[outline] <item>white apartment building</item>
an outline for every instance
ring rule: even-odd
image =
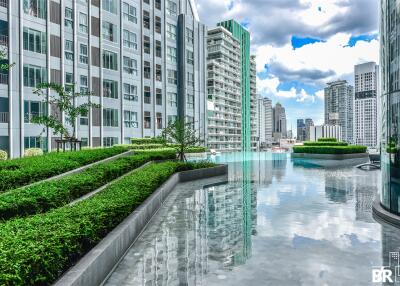
[[[338,142],[339,141],[342,141],[342,127],[337,125],[336,126],[330,125],[323,125],[321,126],[310,126],[309,129],[310,138],[309,140],[314,142],[321,138],[336,138]]]
[[[374,62],[369,62],[354,66],[355,82],[355,90],[354,113],[354,135],[355,143],[366,146],[370,148],[378,148],[378,96],[377,92],[378,84],[378,73],[379,66]]]
[[[241,126],[242,122],[242,112],[241,108],[242,104],[241,93],[241,70],[240,43],[228,30],[221,26],[208,30],[207,49],[208,49],[207,68],[208,106],[208,147],[216,150],[225,152],[230,151],[240,151],[242,142]]]
[[[258,117],[257,108],[258,104],[257,95],[257,83],[256,85],[257,78],[256,61],[256,57],[253,55],[251,55],[250,60],[250,115],[251,137],[251,149],[254,150],[258,150],[260,146],[259,140],[258,127],[257,122],[258,124]]]
[[[12,158],[22,155],[25,148],[38,147],[46,150],[54,148],[56,137],[52,131],[31,123],[30,118],[36,114],[53,114],[53,107],[43,104],[32,91],[41,82],[53,82],[65,86],[74,84],[76,92],[88,90],[92,92],[91,102],[99,103],[102,107],[91,109],[88,115],[79,118],[77,124],[77,135],[84,145],[95,146],[110,146],[117,143],[127,143],[131,137],[150,137],[159,135],[168,122],[180,117],[193,124],[202,142],[206,143],[207,126],[206,76],[206,27],[199,22],[194,0],[43,0],[13,1],[0,1],[0,48],[5,48],[9,62],[16,64],[11,70],[0,74],[0,149],[6,150]]]

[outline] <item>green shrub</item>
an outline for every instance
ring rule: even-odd
[[[86,194],[99,188],[109,182],[131,171],[152,160],[160,160],[175,159],[177,154],[173,151],[168,151],[164,152],[156,151],[151,151],[141,154],[136,154],[132,156],[120,158],[114,161],[102,163],[85,170],[82,172],[49,182],[43,182],[29,187],[12,190],[4,193],[0,195],[0,219],[7,219],[17,216],[24,216],[38,213],[42,213],[54,208],[62,206]]]
[[[30,149],[25,149],[24,152],[24,157],[28,157],[41,156],[43,155],[43,150],[39,148],[28,148]]]
[[[335,138],[320,138],[319,137],[318,142],[337,142],[337,139]]]
[[[187,151],[186,149],[186,153],[203,153],[208,151],[209,150],[205,147],[201,146],[192,146],[194,147],[189,147]]]
[[[49,153],[42,156],[21,158],[4,161],[0,161],[0,192],[2,192],[52,177],[77,168],[121,153],[128,150],[126,148],[118,147],[113,147],[111,148],[95,149],[78,151],[74,152]]]
[[[67,206],[52,210],[46,213],[7,221],[0,225],[0,285],[50,285],[83,256],[130,214],[165,181],[175,172],[213,166],[209,163],[192,163],[166,162],[148,166],[114,183],[103,191],[88,199],[71,206]]]
[[[7,160],[8,156],[7,152],[2,150],[0,150],[0,161],[2,161]]]
[[[160,144],[164,145],[167,143],[165,139],[160,137],[157,137],[153,138],[131,138],[131,144],[137,145],[152,144]]]
[[[308,141],[303,143],[304,146],[348,146],[348,143],[344,142],[308,142]]]
[[[352,145],[348,146],[294,146],[293,149],[294,153],[299,153],[318,154],[348,154],[361,153],[365,153],[367,149],[367,147],[363,146]]]

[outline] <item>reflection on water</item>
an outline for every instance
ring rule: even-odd
[[[389,253],[400,249],[400,233],[398,229],[377,223],[371,216],[371,206],[380,184],[380,171],[365,172],[351,167],[336,169],[327,169],[294,163],[284,154],[260,153],[236,153],[210,158],[217,162],[225,162],[229,164],[228,178],[202,180],[179,185],[171,195],[110,277],[105,285],[371,285],[372,270],[374,266],[386,265]]]

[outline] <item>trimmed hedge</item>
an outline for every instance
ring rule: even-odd
[[[118,159],[117,160],[96,165],[79,173],[71,175],[55,181],[39,183],[30,187],[12,190],[0,195],[0,219],[8,219],[17,216],[25,216],[45,212],[51,209],[62,206],[88,193],[97,189],[115,179],[135,169],[152,160],[160,160],[175,159],[176,155],[174,151],[150,151],[148,152]]]
[[[304,146],[348,146],[348,143],[344,142],[310,142],[308,141],[303,143]]]
[[[30,149],[25,149],[24,152],[24,157],[28,157],[41,156],[44,154],[42,149],[38,148],[28,148]]]
[[[116,145],[114,146],[123,147],[131,150],[135,150],[135,152],[141,150],[177,150],[178,146],[177,144],[169,144],[165,145],[161,144],[144,144],[140,145],[134,144],[119,144],[121,145]],[[193,147],[189,147],[185,153],[199,153],[206,152],[209,150],[205,147],[201,146],[191,146]]]
[[[167,142],[164,138],[158,137],[154,138],[131,138],[131,144],[137,145],[152,144],[160,144],[165,145]]]
[[[319,137],[318,142],[337,142],[337,139],[335,138],[320,138]]]
[[[294,153],[299,153],[318,154],[350,154],[361,153],[365,153],[367,149],[367,147],[363,146],[352,145],[348,146],[294,146],[293,149]]]
[[[0,285],[50,285],[91,249],[141,204],[163,183],[175,172],[213,166],[211,163],[192,163],[166,162],[148,166],[118,181],[91,198],[71,206],[62,207],[45,213],[23,218],[10,220],[0,225]]]
[[[99,161],[111,157],[129,150],[127,148],[119,147],[113,147],[110,148],[85,150],[73,152],[53,153],[49,153],[42,156],[21,158],[4,161],[0,161],[0,192],[2,192],[13,189],[49,178],[97,161]]]

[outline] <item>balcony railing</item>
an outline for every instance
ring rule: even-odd
[[[8,123],[9,121],[9,112],[0,112],[0,123]]]
[[[0,44],[1,46],[5,46],[8,47],[8,35],[0,35]],[[3,0],[0,0],[1,1]]]
[[[0,84],[8,84],[8,74],[0,73]]]
[[[8,0],[0,0],[0,6],[3,7],[8,8]]]

